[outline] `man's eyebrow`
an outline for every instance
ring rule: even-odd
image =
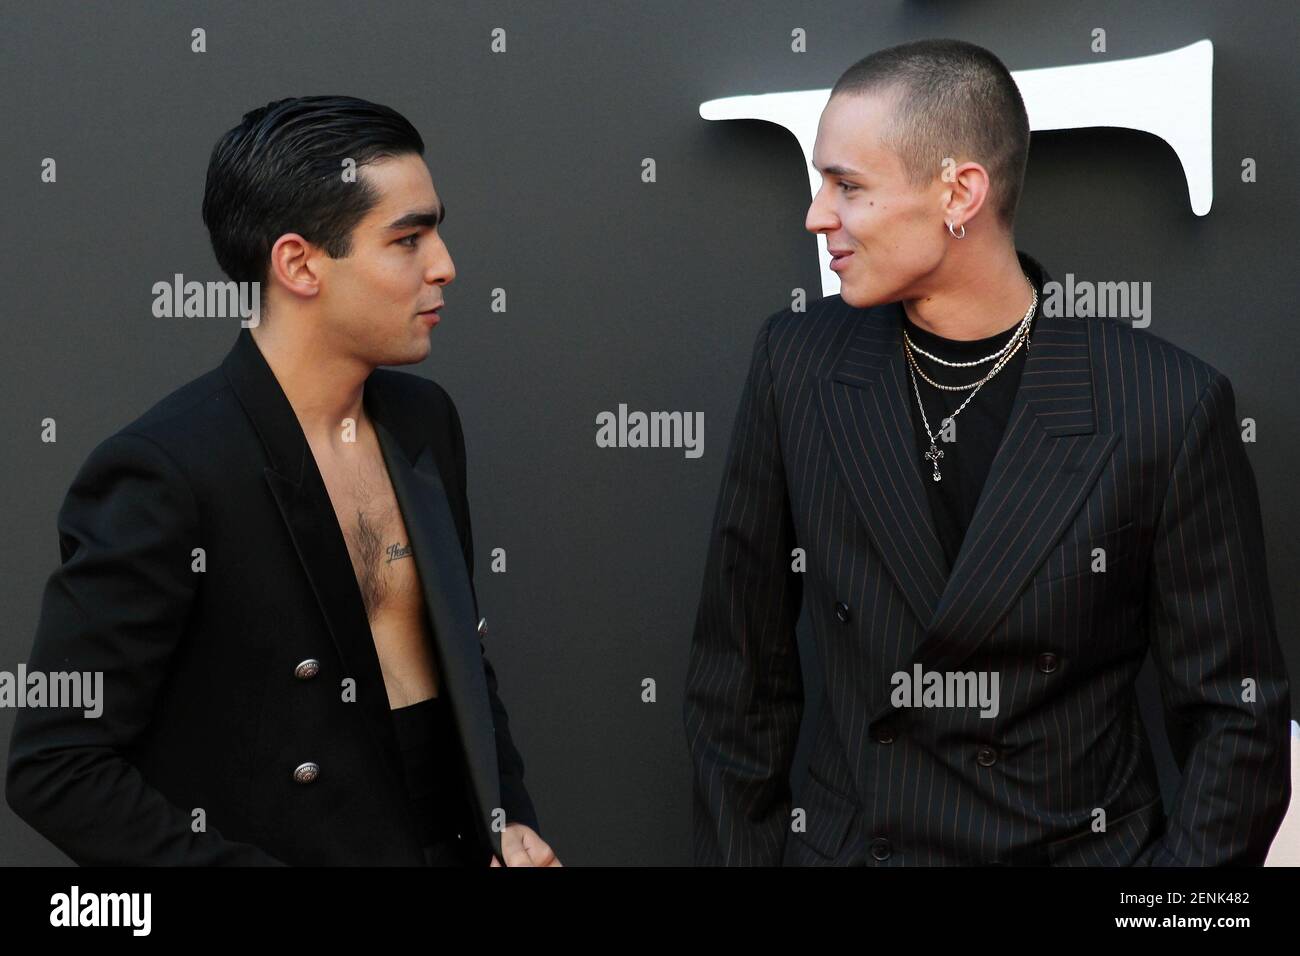
[[[824,173],[836,176],[844,177],[862,176],[866,174],[851,168],[834,164],[818,170]],[[811,163],[814,169],[818,169],[816,162]]]
[[[446,217],[445,204],[437,204],[431,210],[415,211],[406,214],[389,224],[387,230],[394,231],[408,229],[414,227],[425,227],[432,228],[438,226]]]

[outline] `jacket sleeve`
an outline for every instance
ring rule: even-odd
[[[687,674],[684,705],[686,735],[693,766],[693,828],[696,865],[780,865],[790,827],[792,796],[788,779],[803,709],[803,687],[795,631],[802,599],[801,575],[791,569],[795,540],[779,440],[769,350],[770,328],[778,313],[768,319],[758,335],[736,419],[715,512]]]
[[[499,694],[497,677],[484,648],[480,644],[490,705],[493,714],[500,780],[500,792],[507,823],[514,822],[522,823],[541,834],[534,806],[524,784],[524,762],[510,735],[508,715]],[[474,562],[471,519],[467,491],[467,466],[464,436],[459,416],[454,404],[448,396],[447,401],[450,414],[459,487],[456,506],[460,511],[465,531],[462,543],[477,619],[479,615],[477,597],[474,587]]]
[[[1264,537],[1255,478],[1238,431],[1233,389],[1226,377],[1216,372],[1201,395],[1174,466],[1154,542],[1148,600],[1153,658],[1159,674],[1163,701],[1182,778],[1164,834],[1137,862],[1152,865],[1262,864],[1290,800],[1289,687],[1277,634],[1267,573]]]
[[[253,845],[227,840],[216,829],[194,832],[189,811],[175,806],[143,776],[125,755],[146,729],[176,647],[183,637],[197,584],[190,551],[201,544],[198,507],[187,482],[164,451],[147,437],[125,431],[106,440],[93,451],[74,479],[57,518],[62,561],[46,585],[28,671],[102,674],[101,715],[89,718],[82,707],[34,707],[18,709],[11,739],[6,780],[6,800],[14,811],[80,865],[285,865]]]

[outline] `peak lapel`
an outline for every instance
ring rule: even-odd
[[[839,470],[854,506],[888,570],[920,622],[932,621],[947,575],[947,566],[918,469],[910,412],[906,360],[901,347],[901,305],[896,303],[865,311],[857,320],[831,377],[820,383],[821,410]]]
[[[821,409],[839,469],[856,510],[888,570],[924,627],[924,638],[911,658],[931,671],[957,667],[987,637],[1061,537],[1093,487],[1121,434],[1097,432],[1087,324],[1040,312],[1006,428],[954,566],[948,572],[921,477],[912,422],[910,380],[901,343],[901,303],[866,310],[858,320],[830,378],[821,382]],[[885,687],[871,706],[876,718],[889,712],[889,687]],[[1029,258],[1021,259],[1047,283],[1051,277]]]
[[[926,639],[915,658],[931,670],[956,666],[978,646],[1010,607],[1032,573],[1042,564],[1086,499],[1120,436],[1119,432],[1097,432],[1087,326],[1082,321],[1039,315],[1007,426]]]
[[[499,832],[493,827],[492,811],[501,806],[500,781],[492,713],[476,624],[476,609],[465,560],[447,496],[430,444],[419,449],[413,467],[396,436],[381,420],[384,416],[382,401],[374,399],[372,417],[410,540],[434,639],[444,690],[449,696],[483,823],[499,859],[502,855]]]
[[[393,787],[405,794],[404,772],[378,656],[349,553],[329,495],[296,414],[248,329],[243,329],[222,367],[261,439],[270,464],[264,472],[344,665],[357,684],[357,699]],[[475,623],[475,606],[456,527],[431,446],[409,437],[398,425],[394,410],[386,406],[376,375],[366,379],[364,398],[410,539],[440,664],[443,688],[448,693],[466,755],[470,778],[494,851],[501,857],[500,835],[492,826],[491,811],[500,805],[498,768],[491,710]]]
[[[1069,526],[1094,485],[1120,437],[1120,432],[1097,432],[1088,328],[1084,322],[1039,314],[1007,425],[962,545],[921,643],[911,660],[930,672],[956,669],[986,639]],[[873,720],[890,713],[889,687],[884,687],[872,705]]]
[[[250,332],[244,328],[222,366],[243,408],[257,430],[271,464],[263,471],[347,673],[356,683],[356,705],[361,708],[389,778],[389,784],[405,794],[405,783],[388,698],[373,638],[343,533],[314,457],[292,407]]]

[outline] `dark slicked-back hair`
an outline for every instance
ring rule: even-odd
[[[1021,94],[1006,66],[990,51],[965,41],[931,38],[885,49],[867,56],[850,67],[833,86],[831,97],[889,92],[898,94],[885,143],[899,156],[912,187],[926,186],[942,173],[943,159],[979,162],[988,171],[991,183],[989,200],[1008,231],[1013,227],[1028,158],[1029,123]]]
[[[217,261],[226,274],[235,281],[265,282],[271,247],[285,232],[297,232],[336,259],[349,255],[352,229],[378,201],[377,192],[358,174],[355,182],[344,181],[344,159],[352,159],[358,168],[380,158],[424,152],[424,142],[410,122],[391,108],[347,96],[312,96],[278,100],[244,114],[241,123],[224,134],[213,149],[208,166],[202,212]]]

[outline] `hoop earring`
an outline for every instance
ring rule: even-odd
[[[964,224],[961,224],[960,228],[961,230],[960,234],[954,231],[953,223],[950,220],[947,224],[947,228],[951,235],[956,239],[963,239],[966,233]]]

